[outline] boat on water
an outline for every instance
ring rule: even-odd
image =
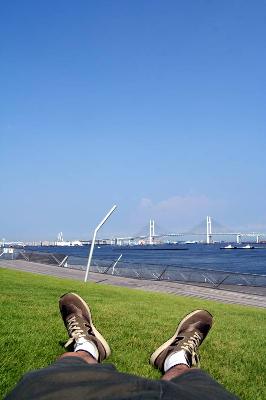
[[[219,248],[224,250],[225,249],[255,249],[255,247],[249,244],[245,245],[246,246],[238,247],[230,244],[224,247],[221,247]]]
[[[220,247],[220,249],[237,249],[237,247],[230,244],[224,247]]]

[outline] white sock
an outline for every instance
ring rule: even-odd
[[[167,371],[174,366],[180,364],[184,364],[190,367],[185,356],[185,351],[183,350],[181,350],[170,354],[165,360],[164,365],[164,369],[165,373]]]
[[[85,351],[89,353],[97,360],[98,360],[99,354],[98,350],[95,344],[91,341],[89,341],[83,338],[78,338],[74,347],[74,352],[80,351],[81,350]]]

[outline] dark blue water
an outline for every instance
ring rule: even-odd
[[[168,265],[182,267],[202,268],[226,271],[234,272],[258,274],[262,275],[266,275],[266,245],[254,245],[259,248],[252,249],[236,250],[220,250],[221,244],[210,245],[198,244],[192,244],[190,245],[179,245],[180,248],[188,248],[184,251],[166,250],[135,250],[124,248],[117,246],[95,246],[93,258],[100,260],[106,260],[107,264],[115,260],[122,254],[121,262],[131,264],[155,265],[162,267]],[[89,246],[81,247],[35,247],[30,249],[38,251],[61,253],[85,258],[88,257],[89,250]],[[84,258],[81,263],[87,263]]]

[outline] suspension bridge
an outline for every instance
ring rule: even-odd
[[[127,237],[118,237],[112,240],[116,244],[120,245],[125,244],[131,244],[137,242],[145,244],[154,244],[160,240],[168,238],[193,237],[195,236],[200,237],[206,237],[202,240],[208,244],[214,243],[216,237],[231,237],[237,240],[230,240],[238,242],[236,243],[241,243],[243,238],[250,238],[255,239],[258,244],[262,238],[266,237],[266,233],[258,232],[243,232],[236,230],[231,230],[225,227],[216,221],[213,224],[214,220],[208,215],[205,222],[204,220],[205,230],[202,232],[203,222],[192,229],[193,230],[182,232],[174,232],[162,233],[158,231],[158,234],[155,230],[155,220],[151,219],[149,222],[149,226],[146,234],[139,234]]]
[[[205,220],[190,230],[181,232],[168,232],[164,229],[161,228],[156,224],[154,219],[150,219],[149,224],[144,227],[139,233],[131,236],[106,238],[102,239],[97,239],[95,243],[100,244],[126,245],[137,244],[150,244],[150,245],[166,241],[173,241],[173,238],[181,239],[197,237],[200,238],[200,242],[211,244],[224,237],[233,242],[241,243],[244,238],[249,238],[257,243],[260,243],[264,237],[266,241],[266,233],[260,232],[244,232],[240,230],[232,229],[224,226],[208,215]],[[11,241],[7,242],[4,238],[0,247],[9,246],[41,246],[58,245],[58,241],[32,242]],[[79,240],[79,244],[90,244],[92,240]],[[76,242],[75,240],[72,245]]]

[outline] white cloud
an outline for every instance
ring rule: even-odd
[[[142,198],[140,202],[140,207],[143,208],[148,208],[153,207],[153,203],[152,203],[151,199],[147,198]]]
[[[177,195],[161,201],[154,203],[151,199],[147,198],[142,198],[140,202],[140,208],[148,209],[153,212],[158,213],[158,212],[163,213],[167,213],[172,212],[186,214],[193,212],[197,212],[201,209],[207,209],[212,203],[208,197],[203,195],[195,196],[187,195],[189,196],[181,196]]]
[[[266,233],[266,223],[255,223],[253,224],[247,224],[239,226],[238,227],[237,229],[240,231],[252,233],[250,232],[265,233]]]
[[[214,202],[204,195],[184,195],[186,196],[177,195],[157,202],[153,202],[152,199],[147,198],[143,198],[140,200],[138,214],[138,219],[147,220],[150,218],[154,218],[158,224],[166,227],[169,229],[179,229],[190,228],[201,222],[205,217],[211,213],[215,206]]]

